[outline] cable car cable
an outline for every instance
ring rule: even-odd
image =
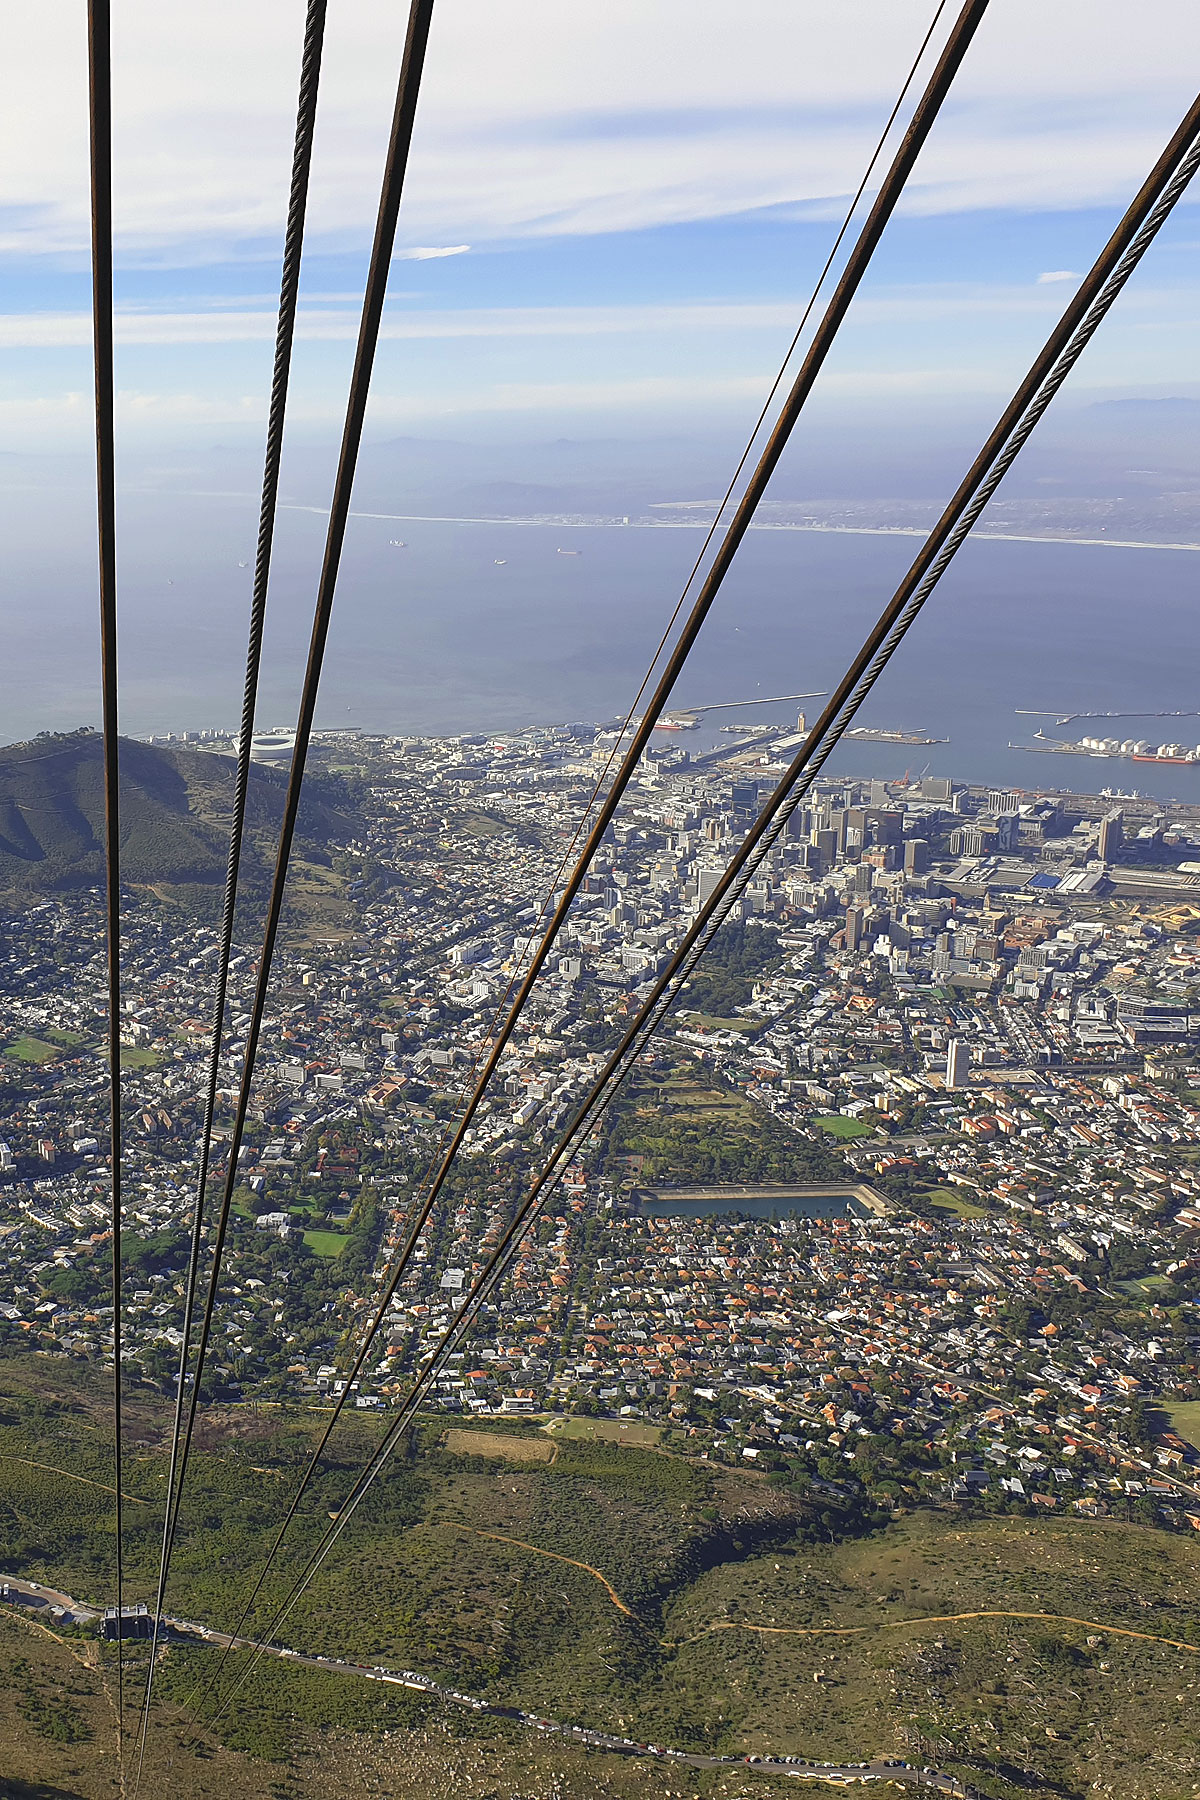
[[[115,492],[115,416],[114,393],[111,37],[110,0],[89,0],[87,20],[88,54],[91,252],[102,709],[108,1013],[107,1046],[110,1106],[110,1210],[112,1251],[114,1482],[118,1764],[124,1769],[124,1562],[122,1360],[122,1145],[120,1035],[120,840]]]
[[[434,0],[412,0],[339,458],[283,816],[253,1000],[221,1202],[214,1237],[213,1262],[194,1367],[184,1442],[185,1456],[192,1437],[219,1283],[221,1266],[269,983],[324,655],[340,563],[375,351],[377,346],[397,220]]]
[[[729,483],[711,521],[699,553],[582,814],[552,878],[549,889],[520,954],[524,958],[547,911],[563,873],[604,786],[620,746],[646,690],[763,425],[899,113],[949,0],[940,0],[879,137]],[[231,1634],[239,1637],[339,1420],[413,1253],[422,1228],[432,1208],[432,1201],[408,1235],[404,1247],[386,1277],[381,1297],[356,1356],[281,1523],[253,1589]],[[467,1079],[472,1080],[521,973],[514,969],[502,993]],[[416,1191],[424,1190],[455,1126],[448,1124]]]
[[[471,1119],[596,848],[637,765],[650,734],[757,507],[891,215],[985,11],[988,0],[966,0],[855,245],[767,445],[749,483],[645,715],[640,724],[547,931],[524,978],[521,989],[443,1159],[429,1195],[410,1228],[405,1252],[411,1253],[462,1142]]]
[[[818,376],[829,351],[987,7],[988,0],[965,0],[857,239],[779,417],[647,709],[642,718],[547,929],[530,962],[505,1023],[492,1042],[482,1070],[422,1204],[408,1228],[406,1240],[355,1366],[360,1368],[405,1267],[410,1260],[497,1065],[567,913],[713,602]],[[939,7],[879,142],[882,148],[940,16]],[[306,1488],[348,1394],[350,1377],[302,1480],[301,1491]],[[854,212],[852,206],[805,314],[806,320]],[[296,1494],[268,1556],[268,1569],[300,1501]],[[880,152],[878,147],[855,197],[856,206]],[[724,507],[724,500],[705,542],[711,542]],[[264,1567],[250,1601],[251,1606],[267,1573]],[[753,443],[753,435],[738,469],[743,466]]]
[[[187,1448],[182,1441],[183,1414],[205,1218],[205,1207],[247,802],[264,627],[277,509],[280,468],[295,328],[327,6],[327,0],[308,0],[303,44],[266,439],[231,826],[198,1170],[197,1174],[160,1561],[148,1670],[141,1710],[135,1799],[141,1780],[164,1601],[187,1464]]]

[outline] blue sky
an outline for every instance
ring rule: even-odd
[[[371,429],[525,434],[546,429],[652,430],[753,415],[934,7],[930,0],[668,0],[587,7],[556,0],[439,0],[377,375]],[[935,407],[1011,385],[1192,97],[1200,70],[1200,10],[1179,0],[996,0],[822,385],[822,400],[888,410],[915,396]],[[264,413],[302,9],[301,0],[212,1],[197,10],[123,0],[115,3],[119,389],[125,443],[142,445],[257,435]],[[86,448],[90,399],[82,10],[72,0],[45,0],[13,29],[0,101],[0,447]],[[402,8],[375,0],[342,0],[331,12],[292,415],[297,436],[328,437],[339,420],[403,27]],[[1182,207],[1077,374],[1076,394],[1200,392],[1195,315],[1200,216]]]

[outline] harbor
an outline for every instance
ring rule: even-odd
[[[1183,767],[1200,764],[1200,745],[1188,746],[1176,743],[1154,744],[1146,740],[1085,737],[1076,742],[1049,739],[1040,730],[1034,733],[1035,742],[1028,744],[1009,743],[1008,749],[1034,753],[1050,753],[1104,760],[1126,760],[1136,763]]]

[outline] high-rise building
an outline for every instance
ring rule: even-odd
[[[947,1055],[945,1077],[945,1085],[947,1089],[957,1089],[966,1085],[969,1060],[969,1047],[963,1039],[951,1038],[947,1044]]]
[[[702,868],[698,871],[697,882],[697,904],[702,907],[709,899],[719,883],[724,871],[718,868]]]
[[[753,814],[758,810],[759,786],[756,781],[747,779],[737,779],[731,785],[731,804],[733,812],[741,814]]]
[[[1103,816],[1100,824],[1098,844],[1098,855],[1100,860],[1107,863],[1115,862],[1120,854],[1123,844],[1123,812],[1119,809],[1112,809]]]
[[[845,949],[850,952],[856,952],[860,947],[862,935],[863,917],[862,911],[853,907],[848,907],[846,913],[846,918],[844,936]]]
[[[991,833],[986,831],[984,825],[973,825],[956,828],[950,835],[949,846],[951,855],[965,857],[982,855],[988,847],[988,843]]]
[[[906,842],[904,852],[904,870],[907,875],[912,876],[923,874],[929,869],[929,847],[927,839],[913,838]]]
[[[997,817],[1018,813],[1022,797],[1017,793],[1006,791],[990,791],[987,795],[986,810]]]
[[[898,809],[887,807],[872,807],[868,817],[869,828],[876,843],[900,843],[903,835],[903,813]]]

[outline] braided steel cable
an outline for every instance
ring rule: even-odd
[[[645,693],[748,460],[901,109],[949,0],[940,0],[874,148],[724,494],[713,515],[700,550],[573,833],[559,861],[538,914],[521,949],[518,964],[524,963],[593,809],[604,788],[621,745]],[[262,1568],[231,1635],[235,1639],[240,1636],[340,1418],[414,1252],[437,1195],[422,1205],[386,1275],[380,1298],[351,1367],[269,1549]],[[519,965],[511,972],[468,1074],[468,1083],[474,1079],[522,971]],[[458,1125],[454,1120],[445,1127],[416,1190],[423,1192]],[[227,1645],[208,1686],[214,1685],[229,1649]]]
[[[213,1718],[219,1719],[273,1633],[292,1610],[383,1467],[447,1355],[466,1334],[586,1133],[592,1131],[648,1040],[770,850],[961,547],[1015,459],[1200,166],[1200,104],[1198,100],[1068,308],[841,684],[831,704],[808,738],[608,1062],[482,1270],[455,1320],[425,1357],[398,1414],[252,1652]]]
[[[198,1383],[193,1387],[186,1440],[183,1434],[183,1414],[203,1237],[204,1219],[246,811],[265,618],[277,509],[278,489],[294,337],[327,7],[327,0],[308,0],[303,46],[270,397],[235,780],[234,803],[223,904],[216,989],[214,999],[199,1164],[197,1173],[165,1511],[149,1665],[141,1711],[136,1796],[141,1780],[162,1615],[195,1411]]]
[[[182,1456],[185,1460],[194,1428],[203,1371],[210,1342],[223,1255],[280,920],[304,776],[364,422],[433,11],[433,0],[411,1],[334,486],[290,771],[278,844],[221,1200],[214,1235],[212,1264],[196,1354]]]
[[[428,1192],[409,1228],[402,1258],[406,1264],[431,1213],[480,1102],[579,887],[640,759],[657,721],[749,526],[914,166],[986,10],[989,0],[965,0],[862,228],[773,429],[664,670],[543,937],[532,958],[504,1026],[493,1041],[484,1066]],[[400,1278],[396,1272],[376,1313],[375,1332]],[[220,1672],[220,1663],[200,1697],[211,1691]],[[355,1366],[362,1367],[370,1337]]]
[[[110,1210],[112,1245],[112,1328],[115,1520],[115,1572],[118,1672],[117,1735],[118,1762],[123,1772],[124,1750],[124,1571],[122,1361],[122,1143],[120,1037],[120,842],[115,495],[115,441],[113,299],[111,23],[109,0],[89,0],[87,23],[89,79],[89,147],[97,519],[102,705],[108,1015],[107,1046],[110,1104]]]

